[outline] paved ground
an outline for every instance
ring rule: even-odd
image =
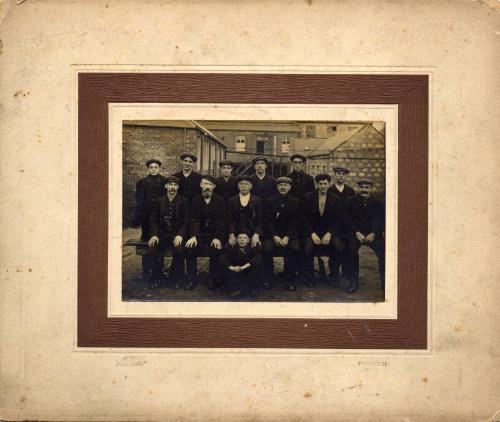
[[[347,280],[341,277],[339,287],[332,289],[326,286],[322,280],[318,280],[315,288],[309,288],[298,283],[296,291],[291,292],[286,290],[284,281],[277,277],[272,289],[261,291],[255,299],[239,299],[241,300],[266,301],[309,302],[376,302],[383,301],[383,294],[380,288],[380,280],[377,268],[377,260],[373,252],[368,247],[361,247],[360,252],[360,288],[355,294],[348,294],[344,291],[348,284]],[[164,287],[152,290],[148,288],[148,280],[141,279],[141,257],[135,254],[135,247],[124,247],[122,256],[123,262],[122,272],[123,284],[123,300],[128,301],[225,301],[230,300],[224,292],[207,290],[207,280],[208,258],[198,258],[198,266],[200,282],[195,289],[190,291],[178,290],[168,287]],[[123,234],[123,242],[129,239],[140,239],[140,229],[124,229]],[[275,258],[275,272],[282,271],[282,258]],[[169,257],[165,259],[168,265]]]

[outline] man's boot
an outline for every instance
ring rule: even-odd
[[[352,279],[349,284],[346,290],[347,293],[353,293],[357,291],[359,286],[358,285],[358,279]]]

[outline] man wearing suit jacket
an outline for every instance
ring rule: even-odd
[[[156,200],[153,210],[151,214],[149,228],[151,237],[148,242],[150,254],[163,256],[165,250],[172,248],[172,263],[170,267],[169,280],[173,282],[175,288],[179,288],[184,277],[184,247],[189,221],[189,204],[187,199],[177,193],[179,189],[179,179],[174,176],[170,176],[165,179],[166,194]],[[161,267],[156,260],[153,270],[152,279],[150,287],[155,289],[161,281]]]
[[[342,213],[342,208],[338,199],[334,196],[328,193],[328,188],[330,184],[331,178],[328,174],[318,174],[315,178],[317,185],[317,190],[306,194],[302,203],[302,210],[304,231],[305,273],[306,284],[310,287],[314,286],[314,269],[313,262],[315,250],[320,247],[329,258],[330,273],[329,280],[329,284],[335,284],[335,275],[332,271],[334,259],[337,259],[335,248],[335,237],[338,236],[339,225],[341,221]]]
[[[308,174],[304,172],[307,159],[305,155],[297,153],[290,156],[290,159],[292,163],[292,172],[285,176],[292,179],[292,188],[290,194],[297,198],[300,201],[302,201],[306,193],[313,192],[315,189],[315,185],[313,177]]]
[[[289,193],[292,186],[292,180],[287,177],[281,177],[276,180],[279,193],[268,198],[264,203],[264,224],[265,228],[263,245],[264,271],[263,278],[264,282],[263,287],[269,289],[273,278],[273,257],[280,249],[287,261],[287,265],[285,269],[285,276],[288,290],[295,290],[295,277],[297,269],[296,265],[299,258],[300,249],[299,234],[299,201]]]
[[[221,174],[216,180],[216,184],[215,193],[222,197],[226,202],[233,196],[238,194],[238,179],[232,175],[234,168],[234,163],[229,160],[222,160],[219,164]]]
[[[150,239],[149,226],[149,220],[155,202],[157,198],[165,195],[165,178],[160,174],[161,166],[161,161],[155,159],[151,159],[146,162],[146,166],[148,170],[148,176],[140,179],[137,183],[135,196],[136,206],[132,224],[134,226],[140,225],[142,230],[141,239],[146,241]],[[150,276],[152,269],[154,265],[153,261],[154,257],[149,255],[144,255],[142,258],[142,272],[143,276]]]
[[[178,172],[173,175],[179,179],[180,186],[179,187],[179,195],[183,196],[188,199],[189,204],[195,196],[201,194],[200,181],[201,183],[201,175],[193,170],[194,165],[197,161],[197,158],[195,154],[185,152],[180,155],[182,170]]]
[[[225,203],[222,197],[214,193],[216,182],[215,178],[209,175],[203,175],[201,182],[202,194],[194,198],[191,204],[191,217],[189,233],[190,238],[185,242],[188,280],[185,286],[185,290],[192,290],[197,280],[197,256],[209,256],[209,287],[212,291],[217,287],[218,279],[216,263],[220,256],[223,242],[226,237],[225,216]]]
[[[328,192],[338,197],[344,210],[348,199],[355,194],[355,190],[345,183],[345,176],[349,174],[349,169],[340,166],[334,168],[335,176],[335,181],[329,188]],[[342,266],[342,271],[346,274],[346,269],[349,265],[347,253],[348,249],[348,240],[350,233],[348,226],[344,220],[339,229],[339,241],[342,245],[342,251],[338,250],[338,259],[335,260],[331,268],[334,275],[333,280],[338,280],[338,276],[341,264]],[[335,288],[335,285],[331,286]]]
[[[259,197],[262,200],[266,199],[273,195],[277,193],[276,185],[276,181],[273,177],[266,174],[266,170],[269,163],[268,159],[265,157],[255,157],[252,161],[255,170],[255,174],[251,176],[252,188],[252,195]]]
[[[244,175],[239,177],[238,188],[240,193],[234,196],[228,201],[227,208],[227,224],[229,236],[229,246],[236,246],[236,234],[238,230],[245,229],[249,231],[251,238],[251,247],[261,247],[261,237],[263,233],[262,218],[262,209],[261,200],[256,196],[250,193],[252,188],[252,179],[248,176]]]
[[[349,267],[348,278],[350,278],[350,283],[346,291],[353,294],[358,288],[358,276],[355,267],[355,261],[358,256],[360,246],[368,246],[373,250],[378,259],[379,271],[381,282],[381,289],[385,290],[385,241],[384,237],[385,223],[385,213],[383,203],[371,195],[373,183],[369,180],[358,180],[358,193],[349,199],[346,206],[346,214],[349,224],[350,233],[351,233],[348,249],[350,266]]]

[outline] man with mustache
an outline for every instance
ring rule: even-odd
[[[197,281],[197,256],[209,256],[209,290],[215,290],[220,284],[216,264],[222,252],[222,243],[226,236],[225,217],[225,202],[222,197],[214,193],[216,186],[216,182],[215,178],[209,175],[203,175],[201,181],[202,194],[194,198],[191,204],[191,222],[189,232],[191,237],[186,241],[187,267],[188,280],[185,286],[185,290],[192,290]]]
[[[220,171],[221,175],[216,179],[216,186],[215,193],[219,195],[226,201],[230,199],[234,195],[238,194],[238,186],[237,188],[238,181],[236,177],[232,176],[232,173],[234,169],[234,163],[229,160],[222,160],[219,164]]]
[[[251,176],[252,188],[252,194],[258,197],[263,200],[277,193],[276,186],[276,182],[274,177],[267,175],[266,170],[270,161],[265,157],[259,157],[255,157],[252,161],[255,170],[255,174]]]
[[[169,272],[169,281],[173,283],[174,288],[180,288],[182,282],[184,277],[184,244],[189,222],[189,204],[186,198],[178,194],[180,180],[174,176],[168,176],[165,181],[166,194],[158,198],[155,203],[150,218],[149,228],[151,236],[148,242],[149,248],[148,252],[153,255],[159,256],[163,256],[167,249],[172,249],[172,261]],[[161,283],[162,277],[161,266],[155,260],[150,288],[156,288]]]
[[[358,191],[356,195],[348,199],[346,206],[346,215],[351,235],[349,241],[347,252],[349,255],[349,263],[348,276],[350,283],[346,291],[353,294],[358,288],[358,275],[356,269],[356,261],[360,246],[368,246],[373,250],[378,259],[379,271],[381,282],[381,289],[385,290],[385,241],[384,237],[385,221],[385,214],[384,207],[381,201],[373,197],[371,193],[372,192],[373,182],[369,180],[358,180]]]
[[[149,219],[156,199],[164,195],[165,191],[165,184],[164,177],[160,174],[161,166],[161,161],[154,159],[149,159],[146,163],[149,175],[137,181],[135,198],[136,204],[135,212],[131,226],[141,226],[141,240],[147,241],[150,237],[149,228]],[[142,255],[142,277],[150,277],[154,263],[153,264],[154,257],[150,255]],[[161,264],[163,268],[163,259],[161,259]]]
[[[250,193],[252,189],[252,179],[248,175],[239,176],[238,186],[239,194],[234,196],[228,201],[227,208],[227,222],[229,237],[229,246],[236,246],[236,234],[238,230],[244,229],[249,231],[251,237],[250,240],[251,247],[261,247],[261,242],[260,238],[263,234],[262,219],[262,207],[260,198]]]
[[[292,180],[287,177],[281,177],[276,180],[277,184],[278,194],[272,196],[264,202],[264,209],[265,232],[263,244],[264,288],[270,288],[271,282],[273,278],[273,256],[277,254],[280,250],[287,261],[287,265],[285,269],[285,277],[288,290],[292,291],[296,289],[295,283],[296,265],[299,258],[300,246],[298,237],[299,211],[299,202],[296,198],[289,194],[292,186]]]
[[[197,161],[197,155],[187,152],[185,152],[180,155],[182,170],[172,175],[176,177],[180,180],[179,194],[187,198],[190,204],[194,197],[200,194],[201,192],[200,184],[201,180],[201,175],[194,170],[194,165]]]
[[[342,208],[338,198],[328,193],[328,189],[332,178],[327,174],[319,174],[314,177],[317,185],[317,190],[306,194],[301,206],[302,210],[304,231],[305,272],[303,276],[309,288],[314,286],[314,268],[313,261],[316,249],[322,251],[329,259],[330,274],[328,284],[336,284],[335,274],[332,270],[334,261],[337,257],[336,250],[336,236],[338,236],[339,225],[342,217]]]

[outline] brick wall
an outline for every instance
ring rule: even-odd
[[[374,181],[374,190],[382,195],[385,190],[385,136],[370,125],[367,125],[350,139],[329,154],[316,157],[310,157],[308,165],[308,171],[312,174],[322,173],[326,168],[326,173],[333,175],[333,168],[338,165],[349,169],[350,173],[346,178],[346,183],[351,186],[355,187],[359,179],[366,178]]]

